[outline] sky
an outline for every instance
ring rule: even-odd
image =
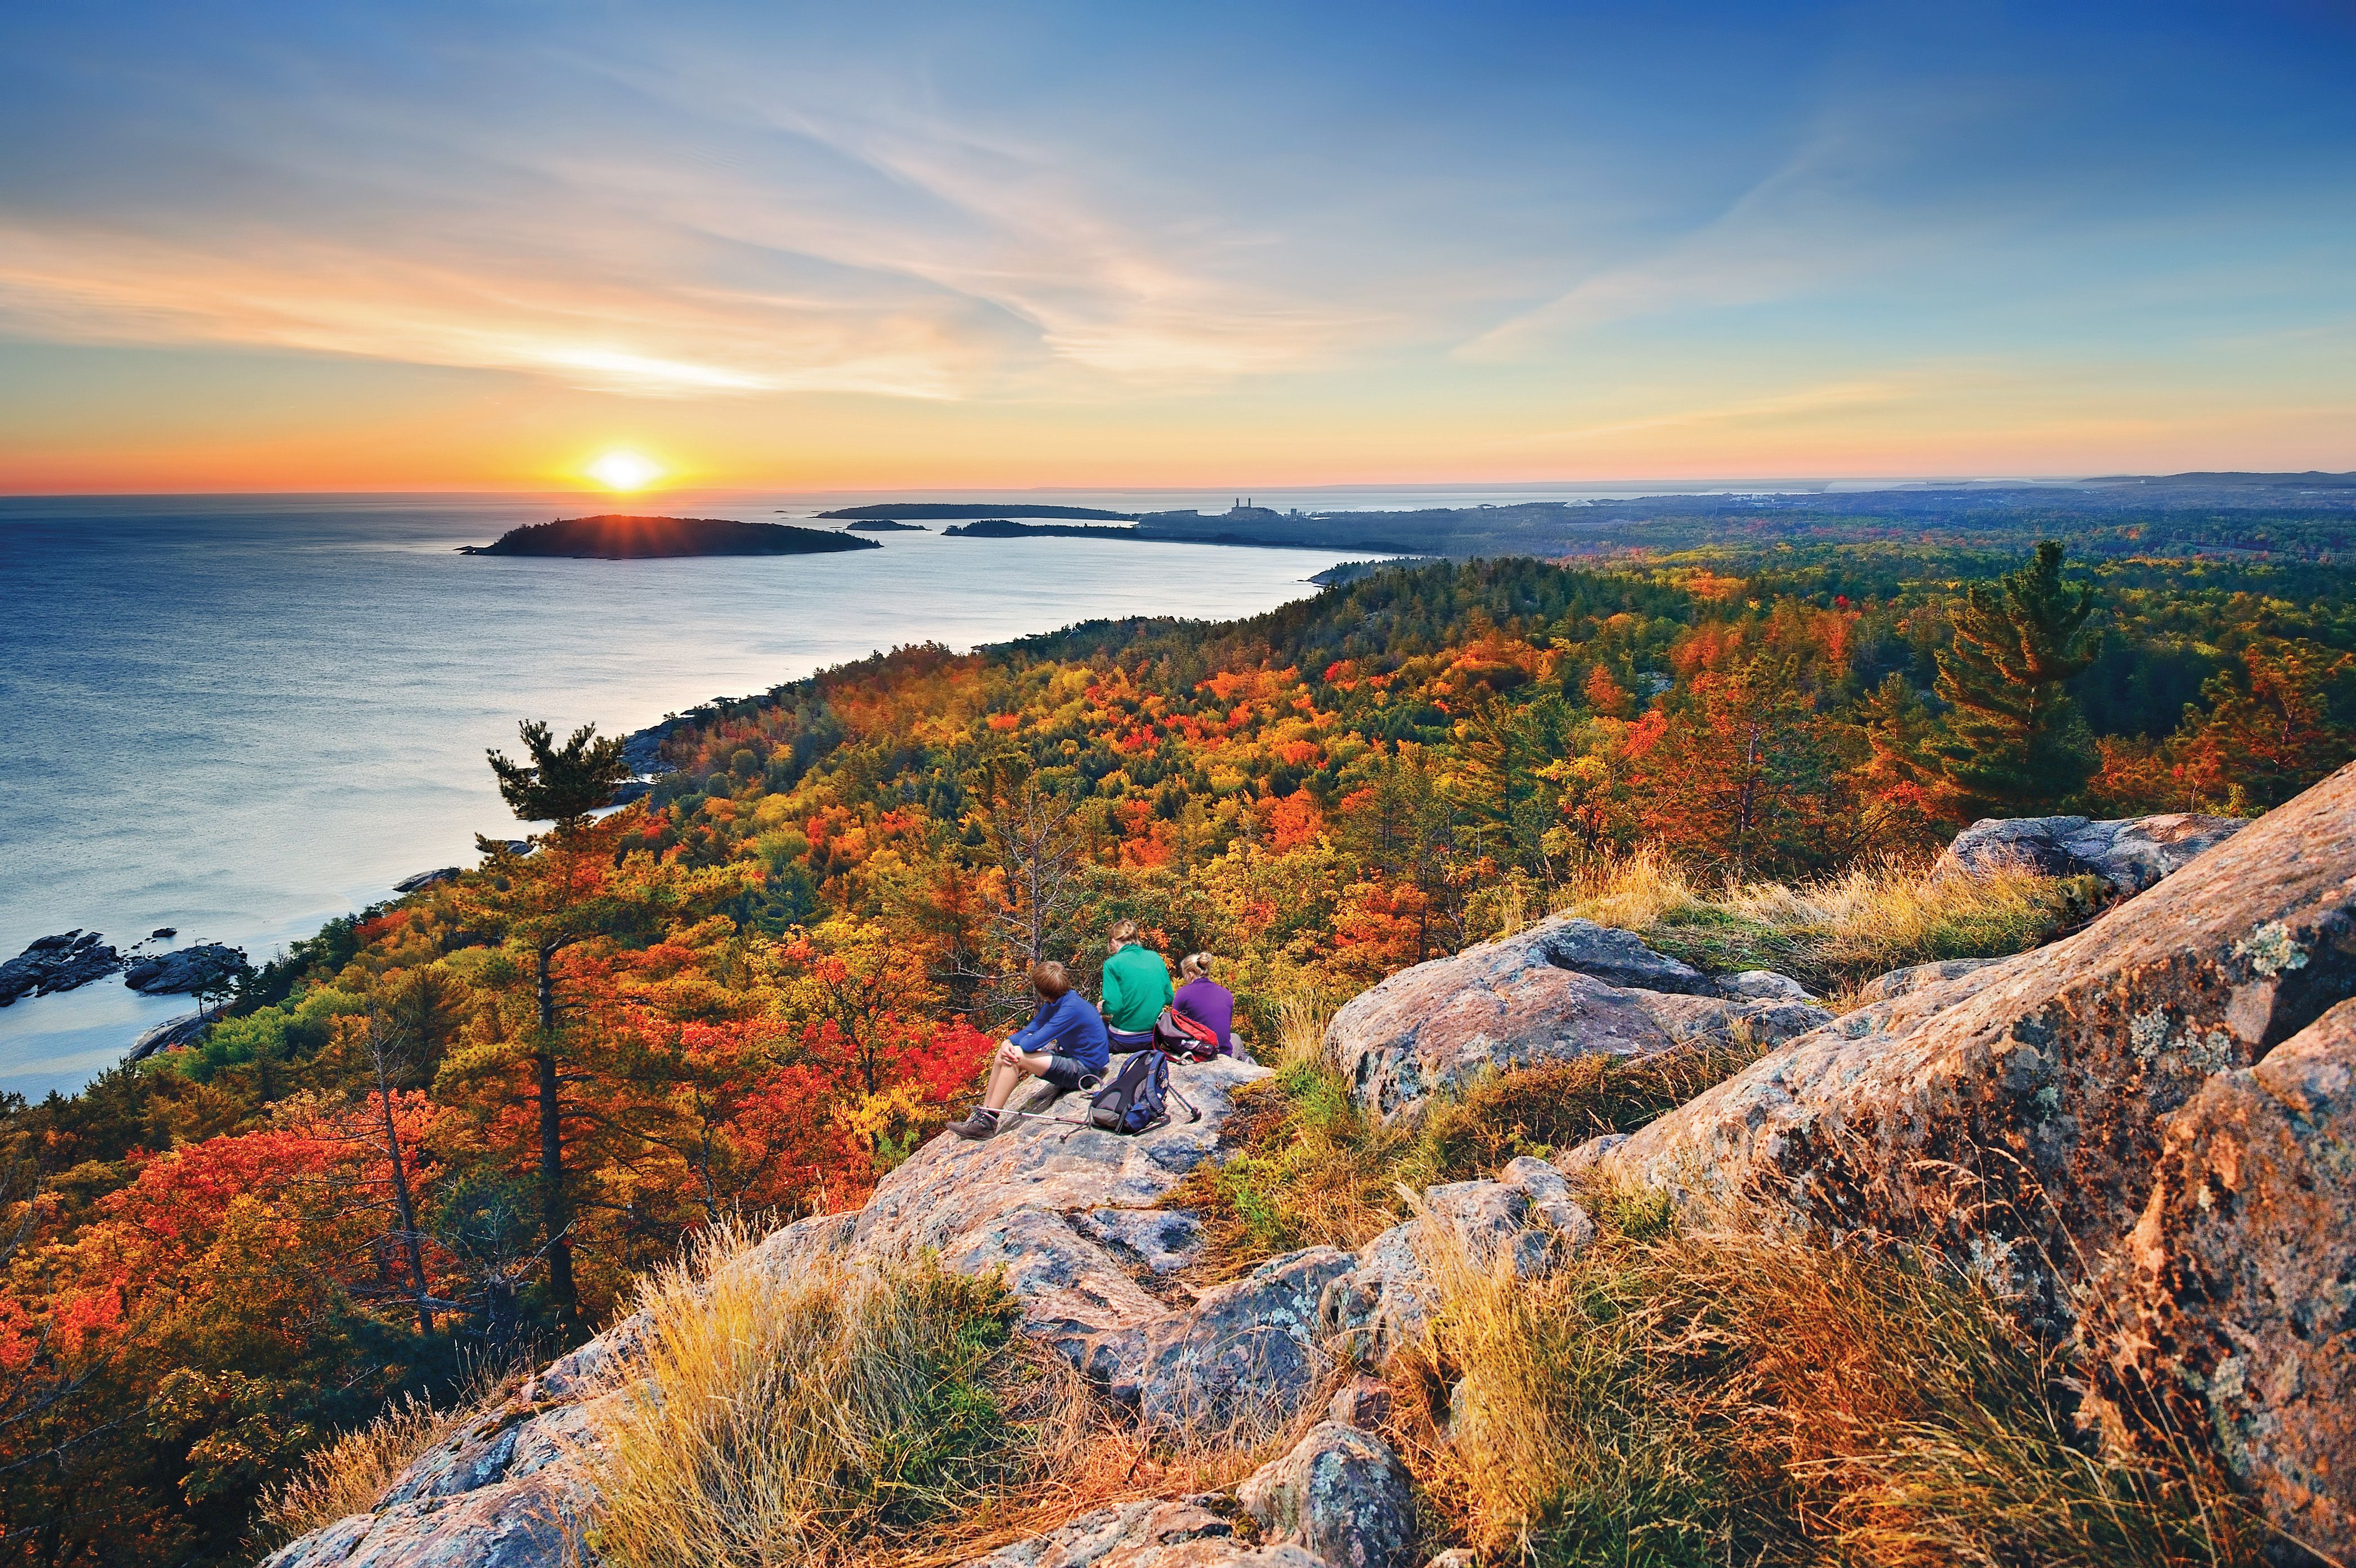
[[[2356,5],[1355,5],[622,4],[593,0],[76,4],[0,7],[0,493],[541,488],[578,485],[601,458],[627,452],[675,485],[909,489],[1966,475],[2356,467]]]

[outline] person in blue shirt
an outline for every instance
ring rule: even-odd
[[[1072,990],[1067,973],[1062,964],[1050,960],[1034,966],[1031,982],[1039,1005],[1031,1020],[997,1047],[982,1104],[948,1130],[965,1139],[986,1139],[998,1131],[1001,1112],[1012,1093],[1026,1077],[1041,1078],[1065,1092],[1088,1087],[1101,1081],[1109,1061],[1108,1040],[1103,1017]]]

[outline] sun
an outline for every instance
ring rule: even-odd
[[[615,491],[633,491],[644,488],[664,472],[659,465],[637,453],[627,451],[615,451],[605,453],[587,465],[584,472],[602,485]]]

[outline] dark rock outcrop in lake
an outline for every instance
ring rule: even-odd
[[[34,940],[19,956],[0,965],[0,1007],[5,1007],[26,996],[53,994],[76,989],[117,970],[123,961],[115,948],[103,943],[99,933],[76,930]]]
[[[766,556],[829,553],[882,548],[873,540],[851,537],[845,533],[762,522],[613,514],[552,521],[512,529],[491,545],[461,547],[460,554],[621,560],[713,556]]]
[[[251,967],[244,950],[220,944],[199,944],[185,949],[132,958],[124,967],[125,985],[145,995],[188,994],[204,991],[230,982]]]
[[[463,874],[462,868],[450,867],[413,874],[393,884],[393,891],[403,895],[423,891],[428,888],[455,880]]]

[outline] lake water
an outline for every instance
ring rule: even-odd
[[[1321,552],[1077,540],[963,541],[931,533],[879,535],[884,549],[830,556],[618,562],[460,557],[453,550],[519,524],[616,506],[573,497],[264,497],[0,499],[0,960],[45,933],[97,928],[120,947],[158,927],[245,946],[257,962],[330,917],[379,900],[409,873],[472,859],[472,835],[516,833],[483,762],[487,746],[513,750],[519,719],[623,732],[716,697],[755,692],[868,652],[929,639],[962,648],[1109,614],[1249,614],[1314,590],[1304,580],[1340,558]],[[117,1060],[141,1029],[190,1009],[186,997],[142,998],[114,979],[0,1008],[0,1090],[70,1090]],[[851,497],[670,496],[641,508],[765,519]],[[1138,497],[1056,496],[1053,502],[1136,508]],[[1151,497],[1150,503],[1225,507],[1226,496]]]

